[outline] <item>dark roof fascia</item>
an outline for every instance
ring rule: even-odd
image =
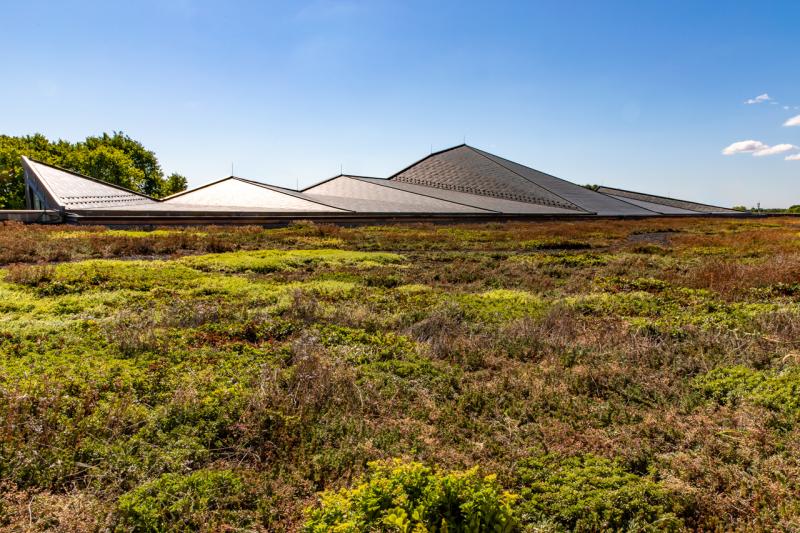
[[[620,192],[646,196],[666,200],[677,202],[683,202],[696,205],[733,212],[734,210],[730,208],[688,200],[686,200],[659,195],[634,191],[600,185],[599,189],[607,189]],[[601,194],[612,195],[614,193],[605,193],[598,190]],[[649,201],[643,199],[635,198],[636,200]],[[691,210],[688,207],[683,209]],[[654,204],[658,202],[650,202]],[[676,206],[668,206],[672,208]]]
[[[31,161],[75,176],[84,179],[106,186],[151,200],[158,202],[159,199],[112,183],[101,180],[67,169],[31,158],[26,158]]]

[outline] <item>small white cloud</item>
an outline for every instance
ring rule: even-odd
[[[759,141],[751,140],[746,140],[733,143],[724,149],[721,154],[728,156],[743,153],[749,153],[756,157],[761,157],[779,154],[797,149],[794,145],[785,143],[772,146],[767,145]]]
[[[766,156],[774,155],[790,151],[796,148],[793,144],[779,144],[774,146],[768,147],[757,151],[753,153],[753,156],[759,157]]]
[[[766,93],[765,93],[750,99],[749,99],[744,102],[747,104],[757,104],[768,101],[772,100],[770,96]]]
[[[759,141],[751,140],[742,141],[733,143],[721,151],[723,155],[733,155],[739,153],[754,153],[769,148],[769,146]]]
[[[800,115],[791,118],[787,120],[784,124],[784,126],[800,126]]]
[[[789,110],[790,108],[790,106],[783,106],[784,111],[785,110]]]
[[[785,158],[786,161],[800,161],[800,154],[795,154],[787,156]]]

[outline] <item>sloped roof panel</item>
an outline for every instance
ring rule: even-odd
[[[429,187],[400,181],[377,178],[358,178],[363,180],[376,182],[386,186],[420,194],[476,207],[499,213],[516,214],[587,214],[583,211],[510,200],[495,197],[478,195],[438,188]]]
[[[490,211],[472,206],[461,204],[395,188],[390,187],[378,182],[347,176],[339,176],[303,190],[303,193],[311,197],[332,202],[331,198],[338,198],[348,202],[342,205],[349,205],[359,212],[402,212],[411,213],[420,212],[443,213],[486,213]]]
[[[24,162],[30,171],[29,178],[36,179],[47,190],[60,207],[67,209],[80,209],[96,207],[130,206],[141,205],[152,205],[158,202],[148,197],[132,191],[69,171],[29,159],[23,158]]]
[[[674,214],[678,215],[695,214],[695,215],[700,213],[697,211],[683,209],[671,206],[644,201],[630,198],[621,197],[611,194],[608,196],[611,196],[627,202],[661,214]]]
[[[183,206],[213,206],[233,208],[252,208],[260,210],[313,212],[335,212],[341,209],[320,203],[301,194],[247,180],[231,177],[206,186],[172,196],[163,202],[162,205],[175,204]]]
[[[646,216],[654,212],[619,199],[611,197],[551,175],[539,171],[478,149],[467,147],[470,149],[527,180],[560,196],[588,211],[601,215],[618,216],[634,215]]]
[[[489,159],[470,147],[464,145],[434,154],[401,171],[390,178],[396,181],[510,200],[564,208],[577,208],[573,203]]]
[[[729,213],[737,213],[737,211],[727,208],[672,198],[608,187],[603,186],[598,189],[601,193],[612,195],[619,198],[623,198],[627,201],[636,200],[642,202],[647,202],[661,206],[666,206],[702,213],[716,213],[720,214]]]

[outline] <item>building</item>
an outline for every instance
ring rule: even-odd
[[[377,221],[471,221],[545,218],[636,217],[732,215],[738,212],[725,208],[609,187],[587,188],[464,144],[429,155],[387,178],[339,175],[298,191],[232,176],[162,199],[157,199],[111,184],[23,157],[27,209],[46,211],[62,222],[92,224],[241,223],[279,224],[298,219],[323,220],[345,223]]]

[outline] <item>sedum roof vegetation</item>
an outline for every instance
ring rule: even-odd
[[[800,524],[798,474],[800,359],[800,222],[792,219],[666,219],[476,224],[443,227],[423,224],[347,228],[303,222],[272,230],[256,227],[130,228],[2,225],[0,235],[0,525],[11,530],[118,531],[566,531],[795,530]]]

